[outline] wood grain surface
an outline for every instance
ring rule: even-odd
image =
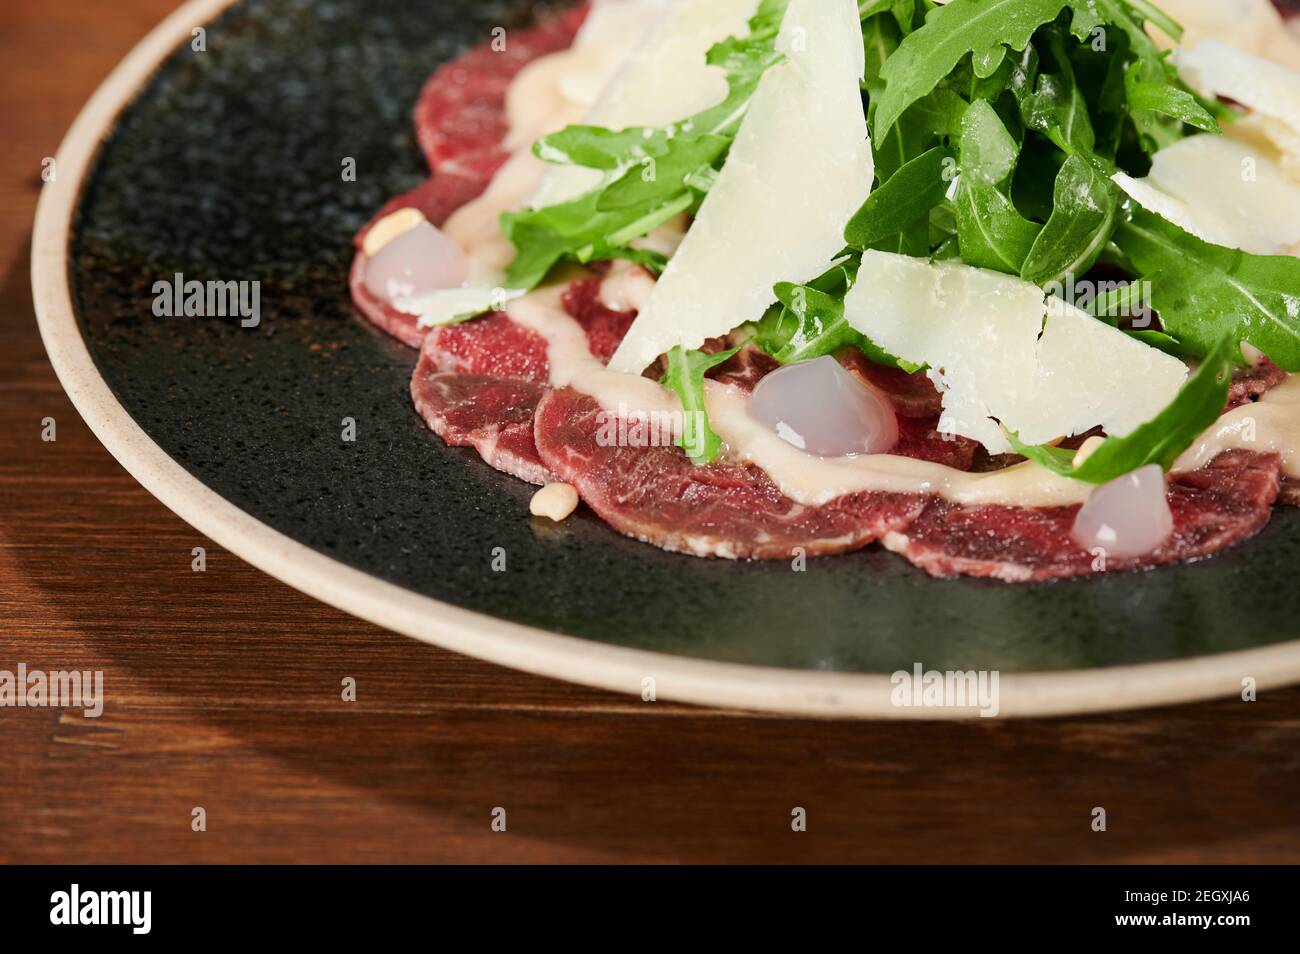
[[[110,68],[170,8],[170,0],[10,0],[0,6],[0,169],[0,282],[0,668],[104,670],[107,702],[99,720],[56,709],[0,708],[0,862],[187,862],[1004,861],[1239,862],[1300,860],[1300,689],[1268,694],[1253,704],[1234,701],[1081,719],[955,724],[818,723],[649,703],[507,671],[390,634],[312,601],[211,545],[140,488],[99,445],[63,394],[44,356],[31,311],[27,252],[42,158],[52,154],[78,108]],[[208,547],[207,572],[190,571],[194,546]],[[341,701],[341,680],[356,678],[358,701]],[[807,809],[807,832],[790,830],[794,807]],[[57,442],[41,441],[41,420],[57,421]],[[491,812],[506,808],[507,831],[491,831]],[[207,831],[191,830],[193,808],[206,810]],[[1107,831],[1090,829],[1096,806],[1107,811]]]

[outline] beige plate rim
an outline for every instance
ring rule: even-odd
[[[388,629],[471,656],[524,671],[640,696],[646,678],[653,678],[656,698],[716,706],[820,717],[857,718],[972,718],[975,709],[898,707],[892,704],[890,676],[783,670],[707,661],[617,647],[510,623],[445,604],[378,579],[310,549],[251,517],[194,478],[155,444],[120,405],[94,365],[76,324],[68,280],[67,244],[79,189],[116,117],[164,58],[233,0],[190,0],[152,31],[109,76],[81,112],[56,155],[57,180],[46,185],[39,204],[33,238],[32,281],[39,328],[53,366],[71,400],[104,446],[150,493],[203,534],[256,567],[320,601]],[[1001,675],[1001,716],[1044,716],[1146,707],[1239,694],[1244,677],[1254,677],[1261,691],[1300,680],[1300,641],[1193,659],[1091,670]]]

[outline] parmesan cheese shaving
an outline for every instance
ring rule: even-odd
[[[819,273],[843,245],[843,228],[871,190],[873,161],[860,92],[865,57],[854,0],[791,0],[776,46],[787,58],[764,75],[726,162],[685,239],[609,365],[615,371],[638,373],[672,347],[698,348],[704,341],[760,316],[773,299],[772,286],[782,280],[806,281]]]
[[[1197,135],[1186,138],[1156,153],[1148,178],[1138,180],[1117,172],[1113,180],[1139,204],[1205,241],[1259,255],[1280,255],[1300,241],[1300,186],[1291,180],[1269,154],[1240,142],[1213,135]]]
[[[1042,444],[1101,425],[1111,435],[1123,436],[1161,411],[1174,398],[1187,375],[1186,366],[1058,299],[1045,300],[1042,289],[1015,277],[954,262],[930,263],[926,260],[869,250],[845,303],[848,322],[890,353],[930,368],[928,374],[944,394],[941,429],[980,441],[992,454],[1012,450],[1002,428],[1016,432],[1024,443]]]

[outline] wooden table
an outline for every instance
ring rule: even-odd
[[[0,669],[104,669],[108,702],[99,720],[56,709],[0,709],[0,861],[53,862],[734,861],[1063,861],[1205,862],[1300,861],[1300,689],[1267,695],[1253,705],[1235,701],[1101,717],[1013,723],[931,724],[820,723],[654,704],[511,672],[392,635],[314,602],[218,549],[157,503],[102,449],[66,399],[46,361],[31,312],[27,250],[42,158],[52,154],[77,109],[115,62],[168,10],[172,0],[13,0],[0,6],[2,218],[0,236]],[[191,547],[208,546],[208,572],[191,573]],[[340,704],[340,680],[357,679],[358,702]],[[1093,807],[1107,809],[1107,832],[1090,830]],[[796,805],[809,813],[806,833],[790,830]],[[44,417],[57,420],[57,442],[40,440]],[[491,831],[492,810],[507,809],[507,832]],[[190,829],[193,808],[206,809],[206,832]]]

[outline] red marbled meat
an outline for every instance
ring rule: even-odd
[[[1285,380],[1286,372],[1266,357],[1259,364],[1249,368],[1236,370],[1230,383],[1227,408],[1229,410],[1254,401]]]
[[[1095,556],[1074,542],[1070,532],[1080,507],[1021,508],[1005,506],[961,506],[935,498],[909,527],[891,534],[883,543],[935,577],[966,575],[997,578],[1009,582],[1039,581],[1096,573]],[[1174,531],[1168,540],[1152,553],[1137,559],[1109,562],[1104,568],[1109,571],[1131,570],[1205,557],[1252,536],[1266,524],[1280,488],[1280,460],[1277,455],[1230,450],[1217,456],[1205,469],[1170,477],[1168,499],[1174,519]]]
[[[356,237],[357,254],[349,280],[360,313],[384,330],[421,351],[411,385],[413,403],[430,428],[449,444],[474,448],[492,467],[537,484],[561,479],[574,485],[590,508],[621,532],[671,550],[732,558],[789,558],[801,550],[811,557],[856,549],[878,540],[934,576],[974,575],[1017,581],[1055,579],[1094,572],[1094,558],[1069,536],[1077,508],[960,507],[932,495],[857,493],[811,508],[784,496],[765,472],[750,465],[722,461],[698,468],[676,447],[604,447],[597,439],[599,406],[573,389],[550,389],[546,341],[500,312],[426,332],[409,316],[370,296],[364,286],[363,237],[376,220],[402,207],[416,207],[436,226],[484,190],[505,159],[505,98],[511,80],[535,57],[568,47],[586,12],[582,6],[533,30],[511,32],[505,54],[484,45],[439,69],[426,84],[414,112],[418,136],[433,177],[415,190],[390,201]],[[1263,527],[1276,500],[1300,501],[1295,484],[1281,481],[1278,457],[1229,450],[1200,471],[1172,476],[1168,495],[1176,529],[1170,539],[1147,558],[1109,564],[1107,570],[1124,570],[1200,558],[1245,539]],[[940,433],[941,395],[923,372],[909,374],[872,364],[854,349],[845,349],[838,359],[891,400],[899,417],[900,440],[893,452],[966,471],[1007,462],[988,458],[973,440]],[[596,274],[575,280],[562,298],[564,309],[584,328],[592,355],[607,362],[636,315],[606,307],[598,298],[604,266],[595,265]],[[747,392],[778,363],[755,348],[746,346],[709,376]],[[1228,407],[1253,401],[1286,377],[1276,365],[1266,362],[1234,376]],[[728,346],[721,338],[705,346],[712,352]]]
[[[512,322],[506,315],[496,312],[468,323],[437,328],[425,337],[411,385],[412,398],[418,413],[435,433],[453,446],[473,447],[490,466],[532,483],[545,484],[551,477],[538,455],[533,438],[533,418],[538,403],[544,394],[549,371],[544,340],[535,333]]]
[[[550,373],[545,341],[539,335],[512,322],[504,313],[495,312],[466,323],[435,328],[424,339],[411,388],[415,406],[430,428],[451,445],[474,447],[489,465],[532,483],[545,484],[551,476],[539,456],[533,440],[533,415]],[[574,281],[562,299],[565,309],[587,331],[588,345],[593,355],[607,362],[636,315],[607,308],[598,301],[599,280],[588,278]]]
[[[582,325],[587,335],[589,351],[603,362],[608,362],[626,334],[636,316],[635,312],[618,311],[605,306],[598,298],[601,282],[599,275],[575,280],[561,299],[564,309]]]
[[[820,507],[803,506],[784,496],[764,471],[751,466],[721,462],[698,468],[675,446],[602,446],[600,406],[591,398],[569,388],[548,391],[538,407],[535,428],[538,451],[549,470],[578,490],[580,496],[596,513],[622,533],[673,551],[730,558],[791,558],[799,547],[809,556],[831,554],[861,548],[892,529],[904,527],[924,509],[925,497],[897,494],[852,494]]]
[[[488,181],[508,156],[502,144],[508,132],[506,97],[511,82],[532,60],[570,47],[589,9],[585,3],[527,30],[507,30],[503,49],[496,48],[490,40],[438,68],[425,84],[413,112],[417,136],[431,171],[436,175],[464,176],[480,182],[485,173]]]
[[[870,362],[857,348],[845,348],[836,355],[842,363],[878,391],[888,397],[900,416],[912,418],[938,418],[942,412],[942,395],[924,371],[910,373]]]
[[[453,372],[434,372],[423,355],[411,384],[413,403],[432,431],[451,445],[473,447],[490,466],[527,482],[541,485],[551,481],[552,476],[538,455],[534,439],[534,417],[537,406],[547,389],[543,386],[529,381]]]

